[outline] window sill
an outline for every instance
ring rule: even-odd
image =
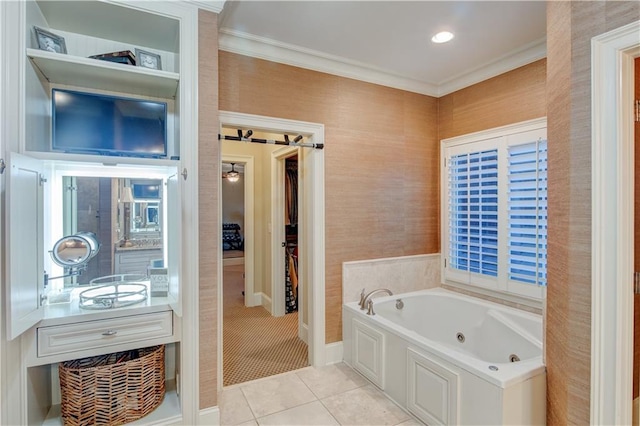
[[[468,285],[452,281],[444,281],[440,284],[443,288],[469,295],[518,309],[542,315],[543,311],[544,299],[541,300],[528,298],[516,295]],[[546,298],[546,288],[544,292]]]

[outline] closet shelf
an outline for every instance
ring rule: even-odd
[[[102,90],[156,97],[161,98],[175,98],[179,82],[179,74],[171,72],[108,62],[95,59],[51,52],[35,49],[27,49],[27,55],[50,83],[62,84]]]

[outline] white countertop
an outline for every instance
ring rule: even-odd
[[[49,304],[45,305],[44,310],[44,318],[41,323],[41,326],[45,326],[65,324],[78,321],[86,321],[119,317],[127,315],[132,315],[170,310],[173,299],[169,297],[152,297],[148,288],[148,295],[147,299],[134,305],[119,308],[95,309],[84,309],[79,307],[79,294],[83,291],[98,286],[81,286],[83,287],[74,288],[71,292],[70,302]],[[144,284],[149,286],[149,281],[142,281],[135,284]]]

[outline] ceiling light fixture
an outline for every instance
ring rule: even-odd
[[[229,182],[236,182],[238,181],[240,176],[239,172],[235,171],[234,166],[235,168],[235,163],[231,163],[232,169],[231,171],[227,172],[226,177],[227,178]]]
[[[446,31],[443,31],[438,33],[431,38],[432,42],[437,43],[444,43],[449,41],[453,39],[454,38],[454,34],[450,32]]]

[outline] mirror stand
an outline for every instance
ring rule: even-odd
[[[51,277],[50,278],[46,270],[44,274],[44,289],[48,287],[49,281],[70,277],[79,276],[85,271],[90,260],[99,252],[101,245],[94,233],[90,232],[79,232],[73,235],[66,236],[57,241],[50,253],[52,260],[65,271],[69,271],[61,276]],[[41,304],[48,297],[42,294]]]

